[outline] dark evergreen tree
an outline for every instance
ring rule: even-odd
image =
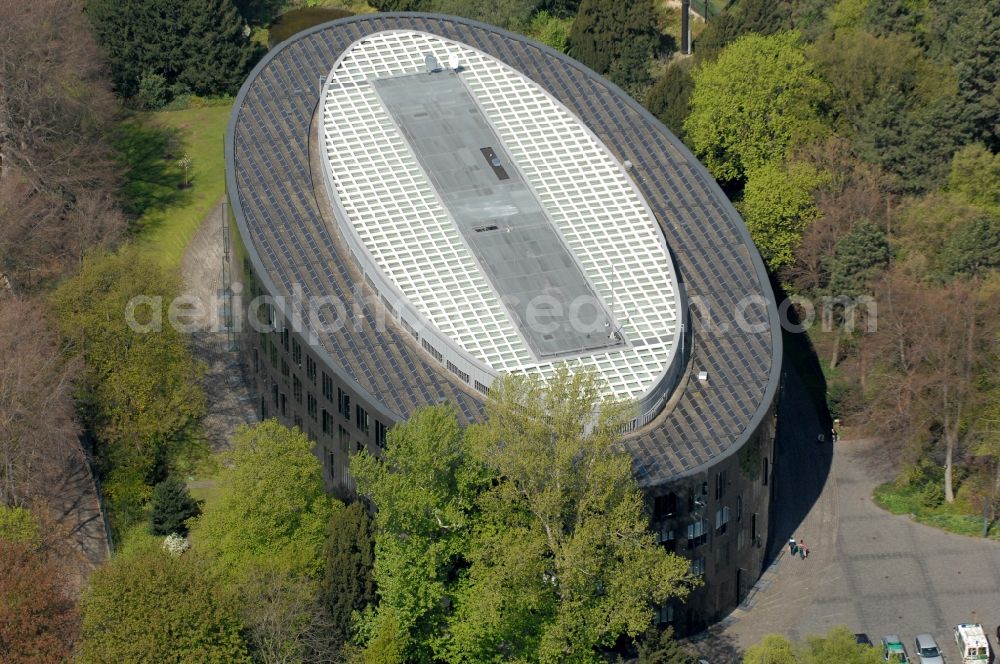
[[[696,664],[696,658],[673,638],[673,627],[668,627],[662,631],[654,628],[647,630],[637,642],[638,656],[638,664]]]
[[[181,480],[171,476],[155,486],[153,491],[151,505],[151,531],[154,535],[163,536],[175,533],[182,535],[186,535],[188,531],[187,520],[201,514],[201,504],[191,496],[185,485]]]
[[[967,135],[967,126],[962,119],[960,99],[953,96],[943,97],[913,110],[904,95],[894,92],[870,104],[858,125],[854,141],[858,154],[867,161],[878,165],[895,176],[894,190],[905,193],[919,193],[932,190],[946,181],[952,156]]]
[[[995,153],[1000,152],[1000,0],[986,0],[978,3],[958,3],[964,10],[949,36],[950,49],[947,55],[954,64],[958,76],[960,96],[963,102],[963,116],[971,126],[974,139],[982,141]]]
[[[683,123],[690,111],[690,98],[694,88],[694,82],[689,72],[689,60],[684,60],[672,64],[667,68],[666,72],[655,81],[647,94],[645,102],[646,108],[665,124],[673,133],[679,137],[683,136]]]
[[[856,296],[866,292],[868,284],[875,275],[876,271],[888,264],[891,255],[890,248],[883,229],[871,221],[861,220],[852,225],[851,231],[838,240],[830,264],[830,277],[829,290],[832,295],[837,296],[843,295]]]
[[[261,53],[261,48],[251,43],[242,18],[231,0],[89,0],[87,11],[99,40],[107,53],[115,89],[121,97],[131,100],[142,90],[142,104],[150,103],[149,84],[154,80],[172,95],[191,92],[203,95],[234,94]]]
[[[231,0],[185,0],[186,32],[182,44],[185,57],[185,66],[177,80],[197,95],[235,94],[243,83],[249,70],[261,55],[260,47],[249,42],[243,21]]]
[[[372,521],[361,502],[356,502],[336,512],[330,520],[329,533],[326,545],[326,566],[322,584],[322,597],[329,611],[332,624],[343,642],[351,637],[352,612],[362,610],[375,602],[375,583],[372,573],[374,562],[374,533]]]
[[[967,222],[958,228],[948,239],[942,249],[939,259],[943,274],[947,276],[976,277],[980,276],[987,271],[1000,267],[1000,219],[989,216],[982,216]]]
[[[908,0],[881,0],[867,3],[864,16],[864,23],[868,30],[874,34],[881,36],[892,33],[907,34],[919,37],[921,31],[920,26],[929,19],[925,12],[926,5]]]
[[[658,53],[661,43],[661,37],[657,27],[656,11],[652,0],[583,0],[569,33],[569,51],[572,56],[600,74],[608,75],[613,82],[627,89],[634,90],[649,80],[649,63]]]
[[[770,35],[788,28],[791,18],[789,4],[783,1],[767,0],[744,0],[733,8],[709,20],[704,29],[695,42],[693,49],[698,60],[713,60],[724,47],[740,36],[750,33],[758,33],[764,35]]]
[[[239,12],[247,23],[253,25],[264,25],[268,24],[278,16],[286,4],[286,0],[234,0],[234,3]]]

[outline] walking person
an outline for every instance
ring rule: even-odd
[[[806,556],[806,545],[804,539],[800,539],[798,543],[798,549],[800,560],[804,560]]]
[[[788,542],[790,549],[790,555],[795,556],[797,552],[797,544],[796,540],[793,536]]]

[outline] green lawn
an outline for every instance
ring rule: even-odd
[[[952,504],[943,503],[935,508],[923,505],[919,492],[909,487],[901,488],[891,481],[876,488],[873,497],[875,503],[894,514],[909,515],[916,521],[953,533],[976,537],[982,537],[982,515],[969,513],[970,507],[959,500]],[[991,539],[1000,540],[1000,526],[993,524],[988,535]]]
[[[124,124],[118,143],[127,169],[126,206],[139,215],[134,229],[137,243],[151,252],[166,266],[179,266],[184,252],[200,223],[222,197],[225,191],[224,136],[232,105],[228,104],[139,114]],[[185,155],[190,159],[186,186],[182,160]]]

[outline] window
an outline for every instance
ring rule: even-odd
[[[293,422],[294,426],[299,428],[299,430],[302,430],[303,424],[301,416],[296,413],[293,417]]]
[[[345,420],[350,420],[351,415],[350,408],[351,402],[348,394],[338,388],[338,410],[343,416]]]
[[[705,544],[707,541],[709,526],[706,520],[702,519],[687,526],[687,547],[689,550]]]
[[[264,420],[268,419],[269,415],[267,405],[264,397],[262,395],[260,404],[261,410],[261,419]]]
[[[369,429],[369,417],[367,411],[359,405],[356,405],[355,419],[357,428],[364,433],[368,433]]]
[[[736,521],[740,523],[742,516],[742,495],[738,495],[736,501]]]
[[[292,357],[293,361],[297,366],[301,367],[302,363],[302,351],[301,346],[296,339],[292,339]]]
[[[281,334],[282,346],[287,353],[289,350],[289,338],[290,340],[289,330],[287,326],[282,326]]]
[[[329,412],[325,409],[322,409],[322,422],[321,426],[323,434],[331,434],[332,430],[332,421],[333,419]]]
[[[253,365],[253,369],[254,373],[259,373],[260,368],[259,365],[259,359],[258,350],[255,346],[252,350]]]
[[[664,603],[656,608],[655,616],[657,624],[663,625],[674,623],[674,607],[672,604]]]
[[[276,384],[272,386],[272,399],[274,407],[277,408],[279,403],[278,394],[278,387]]]
[[[716,531],[721,534],[726,532],[730,516],[730,511],[729,507],[720,507],[716,513]]]
[[[338,426],[338,440],[340,447],[341,452],[346,455],[349,454],[349,435],[347,430],[342,426]]]
[[[280,411],[282,416],[287,418],[287,411],[286,407],[287,399],[285,393],[281,393],[280,398]]]
[[[375,441],[377,446],[381,449],[385,449],[387,436],[387,426],[378,420],[375,420]]]
[[[336,459],[334,451],[331,450],[327,450],[328,472],[331,479],[336,479]]]
[[[270,359],[271,361],[272,367],[276,369],[278,366],[278,353],[276,345],[274,344],[273,340],[269,340]]]
[[[767,457],[763,457],[762,462],[762,485],[767,487],[769,478],[769,466]]]
[[[671,552],[676,550],[676,538],[674,528],[664,528],[654,533],[656,543],[661,544],[666,549]]]
[[[355,444],[356,448],[355,452],[360,452],[364,450],[365,448],[365,443],[359,440]]]
[[[307,393],[307,413],[313,420],[317,420],[318,407],[317,400],[312,393]]]
[[[283,377],[287,380],[289,376],[289,365],[283,358],[281,361],[281,373]]]
[[[660,520],[673,517],[676,512],[677,495],[673,492],[654,498],[653,520]]]
[[[306,355],[306,374],[308,379],[315,385],[316,381],[317,367],[316,361],[310,357]]]
[[[702,555],[691,560],[690,566],[689,570],[691,574],[695,576],[699,576],[704,575],[705,571],[705,559]]]
[[[738,529],[737,538],[737,551],[741,551],[745,546],[745,529]]]
[[[292,377],[293,391],[293,397],[297,403],[301,404],[303,400],[303,395],[302,384],[300,380],[297,375]]]
[[[723,471],[716,473],[715,484],[715,500],[721,500],[725,493],[727,482],[727,473],[723,469]]]
[[[329,402],[333,402],[333,381],[324,371],[322,374],[322,394]]]

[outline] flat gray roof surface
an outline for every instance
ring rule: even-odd
[[[604,324],[612,319],[557,229],[532,192],[506,148],[485,117],[479,105],[457,73],[449,70],[373,80],[374,88],[413,151],[419,163],[525,341],[537,358],[554,357],[625,345],[621,340],[610,340]]]

